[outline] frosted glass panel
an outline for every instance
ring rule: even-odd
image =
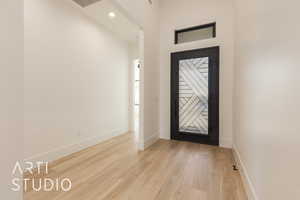
[[[191,133],[208,135],[208,75],[209,57],[204,57],[202,58],[188,59],[179,61],[179,131]]]
[[[207,39],[215,37],[214,36],[214,27],[206,27],[208,28],[203,28],[190,31],[189,31],[178,33],[177,43],[182,43],[195,41]]]

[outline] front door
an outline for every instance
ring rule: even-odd
[[[206,144],[219,145],[219,47],[208,48],[171,53],[171,139],[196,142]]]

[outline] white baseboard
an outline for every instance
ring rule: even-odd
[[[161,136],[160,134],[159,138],[162,139],[167,140],[171,140],[170,136]]]
[[[25,161],[23,162],[32,162],[33,164],[37,162],[50,162],[54,161],[71,154],[82,150],[89,147],[93,146],[99,143],[112,138],[119,135],[126,133],[128,131],[120,130],[116,130],[109,133],[89,138],[82,141],[78,143],[68,145],[46,152],[31,157],[23,160]]]
[[[228,148],[232,149],[232,140],[227,138],[220,138],[219,144],[220,142],[219,146],[224,148]]]
[[[243,182],[244,188],[245,188],[248,199],[249,200],[259,200],[259,199],[253,185],[252,181],[251,181],[248,173],[243,161],[242,160],[241,156],[236,146],[233,143],[233,153],[236,164],[238,168]]]
[[[140,150],[144,150],[151,146],[153,144],[158,140],[159,140],[159,134],[157,133],[155,134],[154,134],[144,140],[144,142],[140,144]]]

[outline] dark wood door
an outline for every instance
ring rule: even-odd
[[[219,145],[219,47],[211,47],[209,48],[199,49],[180,52],[175,52],[171,54],[171,139],[196,142],[206,144],[215,145]]]

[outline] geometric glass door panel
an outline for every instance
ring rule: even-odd
[[[179,63],[179,131],[182,132],[191,132],[191,133],[208,135],[208,78],[209,57],[202,57],[204,58],[199,58],[180,60]]]
[[[212,47],[208,48],[192,50],[180,52],[171,53],[171,139],[195,142],[214,145],[219,145],[219,47]]]

